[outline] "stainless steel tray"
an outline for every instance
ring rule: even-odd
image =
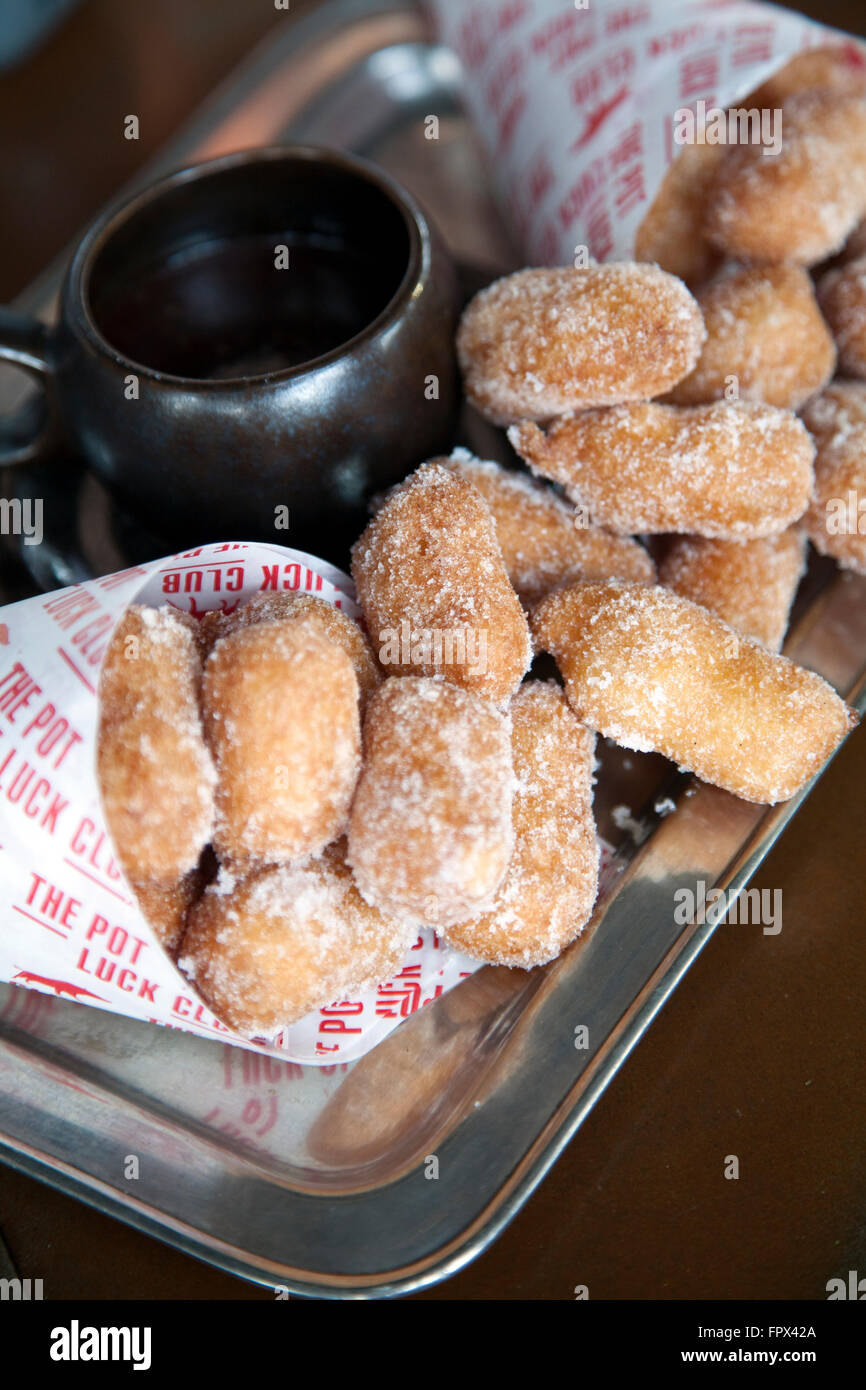
[[[601,831],[617,845],[616,877],[585,936],[553,966],[529,973],[486,968],[441,999],[418,1010],[377,1049],[352,1067],[302,1068],[8,986],[0,986],[0,1154],[6,1161],[204,1259],[263,1283],[340,1298],[402,1293],[446,1277],[490,1244],[544,1176],[715,928],[674,922],[675,892],[701,881],[736,892],[742,889],[804,797],[767,811],[672,773],[664,760],[604,748],[597,806]],[[516,264],[512,245],[492,203],[477,142],[460,108],[457,62],[431,41],[419,10],[404,3],[335,0],[258,51],[142,179],[189,160],[288,138],[343,146],[381,162],[426,202],[461,262],[490,274]],[[862,710],[866,704],[866,581],[818,565],[808,581],[786,651],[823,675]],[[59,583],[124,562],[123,530],[104,495],[85,474],[71,486],[69,526],[48,548],[39,583]],[[58,263],[18,302],[50,316],[59,273]],[[467,439],[489,457],[499,447],[494,432],[467,420]],[[424,140],[423,117],[440,116],[440,141]],[[660,796],[677,800],[677,811],[662,819],[652,810]],[[631,833],[618,829],[617,802],[632,809]],[[125,1179],[125,1158],[139,1157],[139,1177]],[[578,1026],[587,1027],[589,1047],[576,1048]]]

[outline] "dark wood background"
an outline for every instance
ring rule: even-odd
[[[572,1299],[575,1285],[586,1284],[592,1299],[824,1299],[826,1280],[854,1268],[866,1275],[866,1097],[862,1064],[866,1052],[863,805],[866,780],[866,732],[855,733],[766,862],[755,886],[783,890],[784,930],[771,939],[737,926],[719,930],[540,1189],[492,1249],[453,1279],[417,1297],[425,1299]],[[84,0],[40,50],[0,78],[0,297],[10,299],[80,230],[121,183],[158,148],[261,37],[312,8],[316,0],[294,0],[288,16],[267,0]],[[0,1166],[0,1227],[21,1277],[43,1278],[46,1298],[271,1299],[273,1295],[197,1262],[19,1174]],[[794,6],[852,32],[866,33],[863,0]],[[140,141],[119,139],[124,114],[140,114]],[[724,1180],[724,1155],[740,1156],[740,1181]]]

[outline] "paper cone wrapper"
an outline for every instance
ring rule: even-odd
[[[423,931],[394,978],[354,999],[334,1001],[267,1042],[244,1039],[218,1021],[161,947],[118,866],[103,815],[96,771],[99,671],[114,628],[132,601],[157,608],[168,604],[197,616],[213,608],[229,612],[262,591],[310,593],[355,617],[359,615],[350,578],[323,561],[292,549],[257,543],[213,544],[0,609],[0,979],[132,1017],[222,1040],[299,1063],[326,1065],[360,1058],[408,1016],[479,968],[478,963],[441,945],[431,930]]]
[[[584,247],[596,261],[633,257],[637,231],[681,146],[675,142],[674,111],[732,107],[798,52],[817,45],[842,44],[851,64],[865,65],[862,43],[785,9],[746,0],[584,0],[429,0],[442,40],[458,54],[465,72],[464,97],[489,152],[491,169],[503,209],[511,221],[528,265],[571,265]]]

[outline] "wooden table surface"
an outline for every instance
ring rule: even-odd
[[[866,1039],[866,943],[864,939],[866,732],[855,732],[761,869],[754,886],[783,892],[783,931],[771,938],[746,927],[724,926],[713,938],[535,1196],[490,1251],[449,1282],[416,1296],[425,1299],[572,1299],[575,1285],[586,1284],[592,1299],[824,1299],[827,1280],[854,1268],[866,1275],[866,1091],[862,1079]],[[159,146],[260,37],[313,6],[294,0],[288,15],[267,0],[150,0],[146,5],[84,0],[40,50],[0,78],[0,300],[15,295]],[[0,1229],[21,1277],[43,1278],[46,1298],[271,1299],[272,1294],[225,1275],[39,1184],[0,1166]],[[853,32],[866,32],[866,16],[859,1],[798,5],[800,9]],[[139,115],[140,141],[123,139],[123,117]],[[738,1154],[741,1178],[725,1180],[724,1159]]]

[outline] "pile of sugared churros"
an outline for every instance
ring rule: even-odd
[[[527,968],[555,958],[586,926],[597,894],[598,850],[591,803],[597,733],[631,749],[653,750],[736,796],[768,804],[789,798],[819,771],[857,719],[826,681],[779,654],[809,540],[841,565],[866,574],[866,525],[838,529],[837,500],[866,497],[866,142],[866,100],[833,65],[813,55],[767,89],[783,110],[783,150],[771,159],[758,147],[695,147],[669,175],[638,240],[643,262],[522,271],[492,284],[467,306],[457,346],[469,401],[507,436],[528,471],[479,460],[464,451],[426,463],[384,498],[353,550],[352,568],[363,625],[311,596],[259,596],[228,617],[132,607],[116,632],[102,672],[99,772],[106,816],[125,873],[162,941],[220,1020],[249,1036],[270,1036],[315,1008],[389,977],[424,925],[479,960]],[[535,678],[529,668],[542,652],[553,657],[563,682]]]

